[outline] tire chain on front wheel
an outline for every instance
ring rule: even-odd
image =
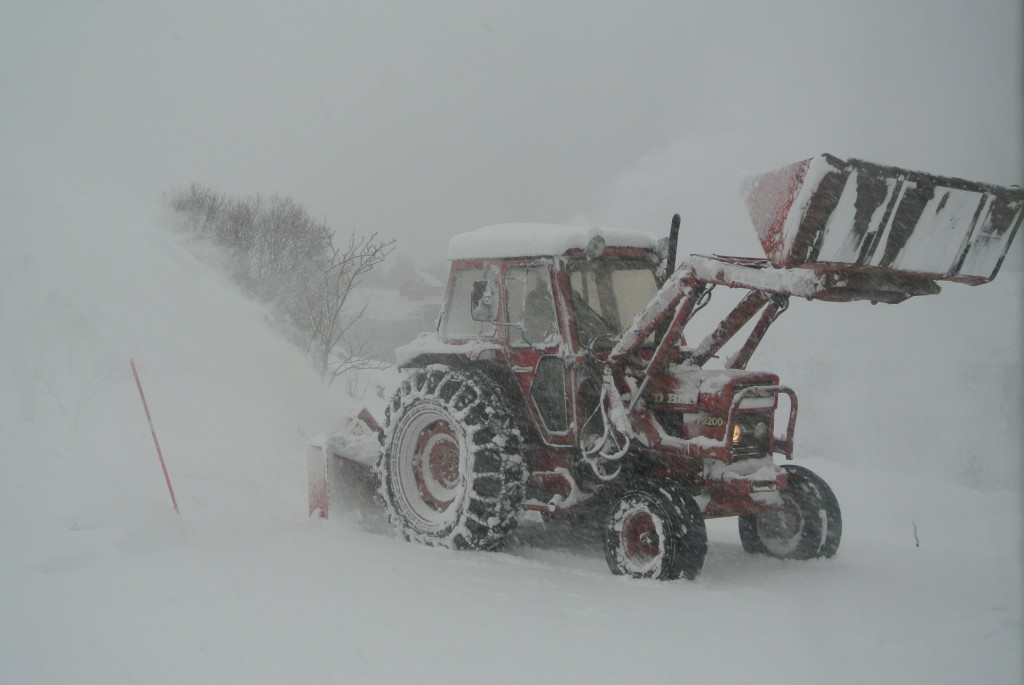
[[[401,384],[386,409],[382,455],[377,469],[381,476],[380,494],[392,523],[406,538],[430,545],[462,549],[492,549],[500,545],[517,524],[519,510],[525,495],[526,470],[521,454],[521,438],[498,388],[492,381],[474,373],[433,364],[418,370]],[[385,472],[389,449],[396,438],[395,429],[402,411],[420,400],[430,400],[438,403],[465,429],[468,466],[466,497],[460,514],[451,528],[438,535],[417,531],[392,502],[389,490],[392,486]]]

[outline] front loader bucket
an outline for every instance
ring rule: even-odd
[[[932,175],[825,154],[751,178],[747,194],[747,206],[767,256],[775,266],[905,273],[937,280],[950,280],[976,285],[993,280],[1023,219],[1024,193],[1020,187],[1009,188]]]

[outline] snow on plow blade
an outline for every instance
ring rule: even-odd
[[[1024,193],[1019,187],[1008,188],[933,175],[824,154],[752,178],[747,189],[747,206],[767,256],[775,266],[905,273],[937,280],[949,280],[978,285],[994,279],[1022,220]]]
[[[330,505],[336,490],[346,484],[338,482],[338,461],[343,460],[361,468],[368,477],[357,479],[367,481],[381,451],[379,442],[383,429],[367,410],[363,409],[355,416],[344,417],[337,433],[314,436],[306,447],[309,509],[309,517],[328,518]]]

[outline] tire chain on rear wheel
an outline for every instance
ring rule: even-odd
[[[381,481],[379,494],[384,503],[390,522],[407,539],[429,545],[460,549],[494,549],[502,543],[517,524],[519,511],[525,496],[526,469],[521,453],[521,436],[498,386],[492,381],[478,374],[441,365],[433,365],[417,370],[401,384],[386,408],[382,453],[376,469]],[[393,460],[391,453],[400,436],[395,433],[404,412],[422,403],[430,403],[452,420],[467,451],[464,495],[458,503],[461,509],[450,526],[437,532],[419,530],[402,512],[389,471]]]
[[[741,542],[745,551],[752,554],[764,554],[788,559],[805,560],[816,558],[831,558],[837,551],[841,540],[842,530],[841,512],[837,498],[826,482],[811,470],[792,464],[787,464],[782,467],[788,474],[788,486],[781,496],[800,511],[802,525],[799,538],[794,549],[786,554],[776,554],[766,547],[760,535],[758,521],[759,514],[739,517],[739,530]],[[825,517],[825,535],[821,534],[821,514]]]

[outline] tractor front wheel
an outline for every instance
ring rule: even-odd
[[[707,551],[707,533],[702,513],[696,502],[683,486],[673,481],[655,478],[639,482],[628,487],[616,497],[609,511],[605,533],[605,553],[609,567],[614,574],[662,580],[674,580],[682,577],[692,580],[701,572]]]
[[[754,515],[741,516],[739,520],[739,534],[744,550],[752,554],[765,554],[779,558],[803,560],[833,556],[838,549],[842,532],[841,513],[837,499],[825,481],[811,471],[801,466],[786,464],[781,467],[787,471],[788,485],[781,493],[782,506],[775,510]]]

